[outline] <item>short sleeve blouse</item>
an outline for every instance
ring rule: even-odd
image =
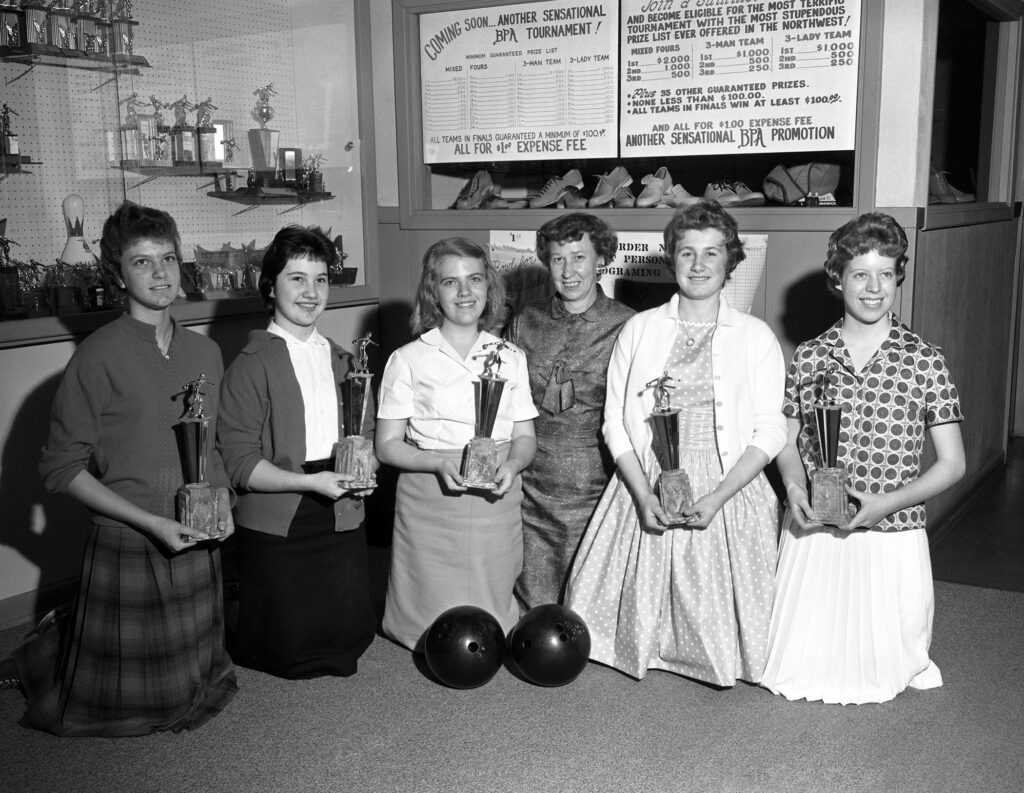
[[[487,332],[481,332],[470,354],[464,360],[435,328],[394,352],[387,363],[381,382],[378,419],[408,419],[406,439],[421,449],[461,449],[473,438],[475,426],[475,382],[479,379],[488,350],[484,346],[501,340]],[[532,400],[525,354],[516,346],[506,342],[507,346],[501,353],[500,376],[507,379],[501,395],[496,420],[491,436],[498,442],[510,441],[515,422],[534,419],[538,414]]]
[[[842,320],[818,337],[798,346],[788,373],[784,414],[802,419],[797,445],[806,470],[821,467],[819,446],[813,416],[813,403],[821,401],[827,373],[830,392],[842,407],[837,463],[846,470],[855,488],[871,493],[889,492],[918,478],[926,430],[938,424],[963,421],[958,394],[940,349],[928,344],[891,314],[891,332],[865,367],[857,373],[841,335]],[[885,517],[874,529],[888,531],[925,528],[925,506],[919,503]]]

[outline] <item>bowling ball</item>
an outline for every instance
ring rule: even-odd
[[[468,604],[445,610],[430,626],[424,638],[424,652],[428,666],[437,679],[451,687],[461,689],[475,688],[488,682],[502,666],[506,650],[504,632],[496,619],[483,609]]]
[[[591,644],[589,630],[580,615],[568,608],[557,604],[547,604],[534,607],[524,614],[510,633],[509,640],[509,650],[516,665],[522,675],[532,683],[544,686],[562,686],[574,680],[582,671],[588,662]]]

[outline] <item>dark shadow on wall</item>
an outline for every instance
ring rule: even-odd
[[[0,545],[17,553],[39,570],[31,611],[37,616],[66,601],[74,580],[80,573],[81,558],[90,518],[87,510],[70,497],[46,493],[39,475],[37,464],[47,437],[52,402],[62,375],[58,374],[47,379],[31,391],[16,412],[0,458],[0,502],[3,506],[3,519],[0,523]]]
[[[784,298],[784,309],[781,319],[786,341],[795,346],[820,334],[843,316],[843,305],[841,299],[831,293],[828,289],[826,274],[823,270],[807,276],[793,284],[787,291]]]

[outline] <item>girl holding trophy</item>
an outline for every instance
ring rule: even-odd
[[[761,470],[785,445],[785,421],[781,412],[785,363],[776,337],[764,322],[732,308],[721,293],[727,278],[745,257],[735,221],[713,200],[678,209],[664,231],[666,257],[679,289],[668,303],[628,319],[613,346],[602,434],[618,465],[585,533],[569,579],[567,605],[584,617],[591,631],[591,658],[640,679],[653,667],[721,686],[732,686],[737,679],[759,682],[765,659],[776,558],[777,501]]]
[[[798,347],[788,373],[784,411],[789,425],[788,443],[777,459],[790,503],[782,535],[768,662],[762,684],[783,697],[845,704],[889,701],[907,687],[923,689],[942,686],[940,670],[929,657],[934,598],[923,502],[958,482],[965,470],[959,399],[942,354],[899,321],[892,310],[906,267],[908,242],[902,227],[889,215],[868,212],[832,233],[825,265],[830,288],[842,296],[845,316],[830,329]],[[936,461],[922,473],[921,459],[926,433],[934,446]],[[845,488],[835,486],[830,471],[838,471]],[[821,418],[836,410],[834,422]]]
[[[218,438],[226,469],[239,492],[235,513],[238,524],[239,622],[232,655],[238,663],[285,678],[308,678],[325,675],[347,676],[356,672],[358,659],[374,639],[376,620],[371,604],[362,494],[372,485],[357,474],[335,472],[335,447],[342,435],[360,434],[372,439],[373,421],[368,390],[355,398],[343,394],[343,386],[369,377],[360,361],[318,331],[316,324],[328,304],[328,271],[338,252],[320,229],[290,226],[279,231],[265,253],[258,287],[273,318],[266,330],[252,331],[247,345],[227,370],[222,391],[222,418]],[[377,468],[371,452],[369,467]]]
[[[423,633],[442,612],[457,605],[475,605],[495,616],[507,634],[520,616],[512,590],[522,567],[523,549],[520,509],[522,494],[520,473],[535,455],[533,420],[537,413],[531,398],[525,354],[489,331],[501,322],[505,290],[484,246],[458,236],[438,241],[425,253],[411,326],[418,338],[392,353],[382,378],[376,437],[377,454],[381,461],[402,469],[397,488],[390,577],[383,626],[385,634],[406,647],[420,652]]]
[[[233,532],[224,468],[213,444],[223,363],[216,343],[176,324],[169,313],[180,286],[180,244],[175,222],[166,212],[126,203],[105,221],[101,245],[103,266],[127,296],[128,312],[95,332],[79,346],[67,367],[53,402],[50,432],[39,466],[47,489],[72,495],[92,512],[77,600],[69,618],[46,618],[15,655],[28,705],[25,722],[34,727],[67,736],[127,736],[198,727],[224,708],[237,690],[233,665],[225,649],[221,567],[217,543]],[[195,433],[187,457],[197,460],[214,489],[212,525],[201,528],[175,517],[178,488],[188,480],[174,429],[185,419],[206,431]]]

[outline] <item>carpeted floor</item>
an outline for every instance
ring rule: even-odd
[[[948,530],[943,532],[934,543],[931,552],[934,577],[938,580],[1024,592],[1024,529],[1021,524],[1024,513],[1024,438],[1014,438],[1009,445],[1006,466],[998,470],[981,485],[963,509],[957,512]]]
[[[1024,790],[1020,737],[1024,732],[1024,688],[1019,684],[1024,647],[1024,593],[938,583],[933,657],[943,670],[945,687],[927,692],[908,691],[885,705],[840,707],[788,702],[750,685],[719,692],[671,674],[653,672],[641,683],[592,663],[572,685],[551,689],[534,687],[503,670],[485,687],[464,692],[441,687],[426,677],[408,652],[378,637],[353,678],[290,682],[239,669],[240,692],[227,710],[198,732],[130,739],[58,739],[17,726],[23,703],[16,692],[0,690],[0,789],[19,793],[100,792],[376,793],[380,792],[617,791],[853,792],[1008,793]],[[18,635],[11,630],[0,635],[0,653],[8,650]]]

